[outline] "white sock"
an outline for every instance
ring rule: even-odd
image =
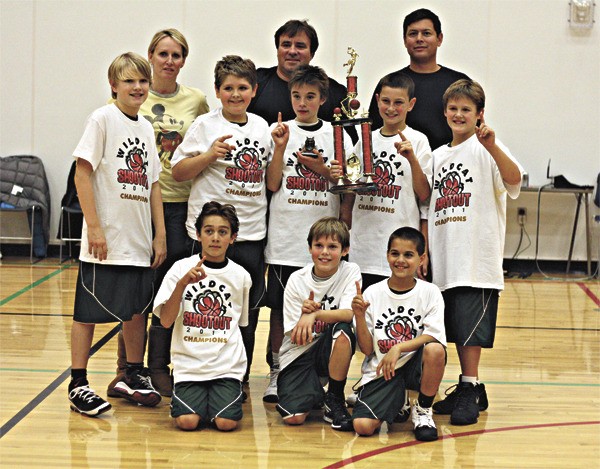
[[[461,382],[467,382],[475,385],[478,384],[478,378],[476,377],[474,377],[462,375],[461,378]]]
[[[279,353],[272,353],[272,364],[273,362],[272,368],[278,369],[280,368],[279,359]]]

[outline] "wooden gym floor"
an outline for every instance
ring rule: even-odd
[[[501,299],[496,345],[492,351],[484,351],[481,373],[490,401],[490,409],[482,413],[477,424],[465,427],[450,426],[448,416],[435,416],[440,436],[438,442],[422,443],[414,439],[411,422],[383,427],[381,433],[369,438],[333,431],[316,411],[303,427],[285,427],[272,404],[264,404],[261,397],[267,382],[268,368],[263,359],[268,329],[268,310],[262,310],[248,397],[240,430],[228,434],[209,429],[187,433],[175,429],[169,416],[169,400],[164,398],[157,408],[145,409],[119,399],[112,399],[113,410],[97,419],[70,412],[67,397],[70,357],[69,342],[77,264],[49,259],[31,266],[28,259],[6,258],[0,262],[0,467],[34,468],[164,468],[198,467],[239,468],[309,468],[332,467],[374,468],[407,466],[413,468],[600,468],[600,283],[596,280],[549,280],[542,277],[508,281]],[[114,372],[116,352],[115,325],[97,326],[89,369],[91,386],[103,396]],[[456,381],[460,369],[452,346],[441,392]],[[351,366],[346,393],[360,377],[361,353],[357,353]]]

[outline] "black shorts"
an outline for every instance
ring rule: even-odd
[[[356,339],[351,324],[339,322],[328,326],[326,331],[318,338],[316,343],[311,348],[279,372],[277,383],[277,389],[279,401],[277,409],[284,418],[306,413],[322,403],[324,395],[323,387],[329,376],[329,364],[334,338],[343,333],[350,339],[353,355],[355,350]]]
[[[487,289],[468,287],[457,287],[446,290],[442,293],[445,305],[445,324],[447,341],[463,346],[479,346],[492,349],[495,337],[499,292],[495,289]]]
[[[93,324],[130,321],[135,314],[146,313],[152,310],[152,304],[154,296],[154,271],[149,267],[142,267],[91,263],[80,261],[75,296],[73,321],[82,323]]]
[[[381,420],[391,424],[396,416],[400,411],[405,401],[405,391],[409,389],[419,391],[422,372],[422,359],[424,346],[421,346],[407,363],[395,371],[395,375],[388,381],[381,377],[371,381],[357,390],[358,397],[354,407],[352,418],[365,418]]]
[[[301,267],[282,265],[268,265],[266,304],[269,308],[277,310],[283,310],[284,289],[292,273],[302,268]]]
[[[231,378],[223,378],[206,381],[182,382],[175,384],[171,401],[171,417],[175,418],[186,414],[198,414],[203,422],[213,421],[216,417],[238,421],[242,419],[243,414],[242,410],[243,394],[241,381]]]
[[[266,293],[264,250],[265,240],[258,241],[236,241],[227,249],[226,256],[230,259],[243,267],[250,274],[252,282],[249,299],[249,309],[256,309],[265,305]],[[201,253],[201,244],[197,241],[193,241],[192,254]]]

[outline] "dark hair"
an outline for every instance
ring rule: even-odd
[[[381,89],[385,86],[392,88],[406,89],[409,99],[414,98],[415,86],[414,82],[411,77],[404,73],[397,71],[398,72],[391,73],[383,77],[379,82],[377,88],[381,93]]]
[[[257,83],[257,74],[255,64],[249,59],[243,59],[242,57],[235,55],[227,55],[217,62],[214,71],[215,85],[218,90],[227,77],[227,76],[232,75],[247,80],[253,88]]]
[[[421,20],[428,19],[432,21],[436,36],[439,36],[442,32],[440,19],[436,14],[429,10],[424,8],[421,8],[410,13],[404,18],[403,27],[403,37],[406,38],[408,27],[412,24]]]
[[[334,217],[324,217],[315,222],[311,227],[307,239],[308,245],[312,247],[312,241],[317,240],[322,237],[330,237],[336,239],[341,245],[343,250],[344,249],[350,246],[350,236],[348,227],[346,223]]]
[[[396,230],[391,234],[388,241],[387,249],[388,253],[392,244],[395,239],[400,239],[413,242],[420,257],[425,253],[425,238],[423,234],[418,230],[414,228],[406,226],[408,227],[403,227]]]
[[[234,206],[230,204],[224,204],[214,201],[206,202],[196,220],[195,225],[197,232],[201,231],[203,224],[205,218],[212,215],[220,216],[227,220],[230,225],[232,235],[237,234],[239,230],[239,220]]]
[[[291,92],[294,86],[308,85],[312,85],[317,87],[322,98],[328,99],[329,80],[327,75],[323,69],[317,66],[303,65],[297,68],[294,72],[288,83],[288,88]]]
[[[280,36],[285,34],[286,36],[293,37],[300,33],[305,33],[310,41],[310,48],[311,56],[314,56],[319,45],[318,37],[316,31],[312,26],[308,24],[307,20],[289,20],[276,31],[274,36],[276,48],[278,48]]]
[[[479,83],[469,79],[459,79],[448,87],[443,96],[443,105],[445,110],[449,100],[464,97],[471,100],[476,105],[476,109],[478,112],[485,108],[485,94],[483,89]]]

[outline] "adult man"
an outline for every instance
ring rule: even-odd
[[[301,65],[309,64],[313,58],[319,44],[317,33],[314,28],[305,21],[295,20],[289,20],[277,30],[274,36],[277,53],[278,64],[274,67],[258,69],[258,90],[247,111],[257,114],[265,119],[270,124],[277,122],[279,112],[281,112],[283,121],[294,119],[295,115],[291,103],[288,82],[295,70]],[[318,112],[318,117],[326,121],[331,121],[333,117],[333,111],[347,95],[346,87],[329,77],[329,96]]]
[[[438,64],[436,59],[438,48],[442,45],[443,37],[440,20],[437,15],[427,9],[419,9],[405,16],[403,24],[403,32],[404,44],[410,57],[410,65],[400,70],[410,76],[415,83],[415,90],[416,104],[412,111],[408,114],[406,122],[409,126],[424,133],[428,138],[432,150],[451,141],[452,135],[444,117],[442,99],[443,94],[449,85],[462,78],[469,78],[464,73],[452,70]],[[375,94],[379,93],[379,85],[373,95],[369,109],[369,115],[373,122],[373,130],[382,126],[382,120],[379,114]]]

